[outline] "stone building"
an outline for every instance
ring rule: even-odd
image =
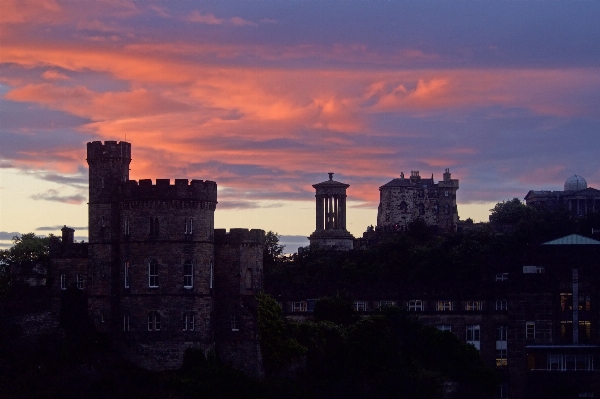
[[[58,294],[72,284],[88,293],[88,314],[98,330],[111,335],[125,358],[150,369],[176,368],[180,365],[185,349],[192,347],[204,350],[216,349],[222,357],[253,374],[260,374],[261,369],[256,327],[252,320],[256,309],[252,307],[254,290],[262,284],[262,248],[264,241],[264,230],[231,229],[230,233],[214,229],[214,214],[217,203],[217,184],[211,181],[176,179],[173,185],[168,179],[129,181],[129,167],[131,160],[131,144],[126,142],[96,141],[87,144],[87,159],[89,166],[89,244],[73,244],[73,229],[63,228],[62,248],[55,245],[52,251],[53,291]],[[74,251],[70,249],[83,245],[85,249]]]
[[[313,185],[316,190],[316,230],[309,236],[310,246],[333,248],[344,250],[352,249],[354,238],[346,229],[346,190],[350,185],[338,182],[333,180],[333,173],[329,173],[329,180]]]
[[[542,191],[530,190],[525,197],[526,205],[550,209],[564,208],[568,210],[578,217],[593,212],[600,212],[600,190],[588,187],[585,179],[578,175],[574,175],[565,180],[564,191]]]
[[[406,179],[403,172],[400,177],[392,180],[379,188],[380,194],[380,201],[377,218],[377,231],[393,231],[406,230],[409,224],[416,219],[420,219],[430,226],[435,226],[444,231],[456,231],[458,220],[458,215],[456,201],[456,192],[459,187],[459,179],[452,179],[450,171],[446,168],[442,181],[435,183],[434,178],[423,178],[419,175],[419,171],[412,171],[410,178]]]

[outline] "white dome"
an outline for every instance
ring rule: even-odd
[[[573,191],[582,190],[587,188],[587,184],[586,180],[582,177],[578,175],[573,175],[566,180],[564,186],[564,191]]]

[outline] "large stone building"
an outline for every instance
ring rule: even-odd
[[[249,372],[260,373],[260,353],[255,322],[254,295],[262,286],[262,254],[264,230],[231,229],[229,233],[224,230],[214,229],[214,214],[217,203],[217,184],[211,181],[176,179],[173,185],[168,179],[129,181],[129,167],[131,160],[131,144],[126,142],[96,141],[87,144],[87,159],[89,166],[89,244],[73,243],[73,229],[63,228],[62,244],[55,243],[52,247],[53,290],[57,295],[72,284],[88,294],[88,314],[98,330],[111,334],[125,358],[150,369],[176,368],[180,365],[185,348],[194,347],[207,351],[216,348],[222,358]]]
[[[578,217],[593,212],[600,212],[600,190],[588,187],[585,179],[578,175],[574,175],[565,180],[564,191],[556,191],[530,190],[525,197],[526,205],[550,209],[564,208],[568,210]]]
[[[458,223],[458,213],[456,203],[456,192],[459,187],[459,179],[452,179],[450,171],[446,168],[442,181],[435,183],[434,178],[423,178],[419,175],[419,171],[412,171],[409,179],[405,178],[404,173],[379,188],[380,194],[380,201],[377,218],[377,230],[384,231],[393,231],[406,230],[409,224],[416,219],[422,219],[428,226],[435,226],[444,231],[455,231]]]

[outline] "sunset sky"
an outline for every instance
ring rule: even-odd
[[[486,220],[494,203],[516,197],[523,198],[529,189],[561,190],[568,176],[579,173],[591,187],[600,188],[600,1],[208,1],[44,1],[0,0],[1,41],[0,46],[0,249],[17,233],[57,234],[63,224],[77,228],[76,237],[87,240],[87,171],[85,142],[96,140],[125,140],[132,143],[131,179],[182,178],[215,180],[219,186],[219,202],[215,216],[216,227],[261,228],[292,236],[308,236],[314,229],[314,184],[327,179],[327,172],[335,172],[335,179],[349,184],[348,229],[357,237],[376,220],[380,186],[404,172],[419,170],[421,175],[441,179],[445,167],[459,180],[458,205],[460,219]]]

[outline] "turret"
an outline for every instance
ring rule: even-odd
[[[117,194],[120,182],[124,182],[129,180],[129,167],[131,160],[131,144],[127,142],[106,141],[103,145],[101,141],[87,142],[87,160],[89,167],[89,198],[90,204],[95,203],[105,203],[114,201]]]

